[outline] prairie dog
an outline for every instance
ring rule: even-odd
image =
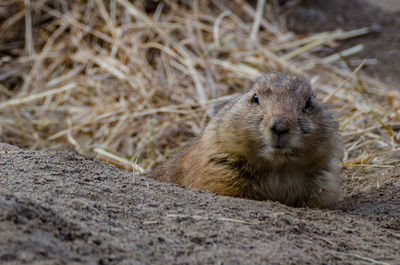
[[[253,86],[246,92],[225,105],[211,120],[200,135],[192,140],[187,146],[150,172],[148,176],[161,181],[175,183],[189,188],[217,193],[223,195],[258,200],[274,200],[290,206],[301,207],[333,208],[337,202],[340,194],[340,164],[343,154],[342,146],[337,128],[337,124],[331,115],[316,98],[308,81],[302,77],[294,74],[273,72],[258,78]]]

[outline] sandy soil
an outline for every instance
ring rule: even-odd
[[[310,263],[341,264],[366,264],[368,258],[391,264],[400,264],[400,197],[400,168],[380,169],[379,173],[365,176],[362,171],[358,172],[363,178],[354,177],[351,170],[343,171],[344,187],[343,202],[338,210],[295,209],[273,202],[262,202],[226,197],[184,189],[174,185],[155,182],[100,162],[89,160],[68,152],[29,151],[5,144],[0,145],[0,264],[163,264],[167,263],[186,264],[259,264],[263,263],[300,264]]]

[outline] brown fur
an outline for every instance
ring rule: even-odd
[[[274,200],[291,206],[327,208],[335,207],[340,191],[339,181],[340,163],[343,153],[336,122],[315,97],[308,81],[298,75],[273,72],[259,78],[251,89],[223,107],[205,128],[203,132],[181,151],[154,169],[148,176],[161,181],[170,182],[194,189],[213,192],[223,195],[260,200]],[[258,97],[258,104],[253,99],[255,92]],[[311,96],[311,105],[306,103]]]

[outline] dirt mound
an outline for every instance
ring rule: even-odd
[[[240,264],[281,263],[285,264],[324,263],[340,263],[365,264],[368,259],[399,265],[400,230],[399,199],[396,195],[400,192],[400,168],[384,170],[370,178],[362,178],[363,183],[358,183],[354,172],[344,171],[344,194],[341,209],[335,211],[290,208],[275,202],[262,202],[232,198],[183,189],[174,185],[155,182],[100,162],[85,159],[68,152],[28,151],[5,144],[0,144],[0,239],[0,263],[51,264],[69,264],[74,263],[97,264],[163,264],[167,263],[188,264]]]

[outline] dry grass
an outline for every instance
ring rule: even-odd
[[[399,151],[400,131],[400,94],[389,90],[381,83],[361,73],[365,60],[358,67],[350,65],[346,57],[363,49],[362,43],[352,48],[325,58],[319,58],[313,53],[324,46],[335,46],[339,40],[369,33],[368,27],[344,33],[341,29],[309,36],[299,36],[283,30],[282,17],[276,17],[276,10],[269,5],[269,1],[259,1],[255,9],[242,0],[230,1],[150,1],[104,0],[82,1],[47,0],[3,0],[0,9],[0,129],[1,141],[28,148],[68,149],[72,147],[79,153],[111,161],[116,164],[146,171],[177,150],[181,144],[200,132],[219,105],[248,88],[257,75],[276,69],[283,71],[301,73],[309,77],[321,100],[327,103],[337,116],[346,146],[344,166],[398,166],[400,161],[387,158]]]

